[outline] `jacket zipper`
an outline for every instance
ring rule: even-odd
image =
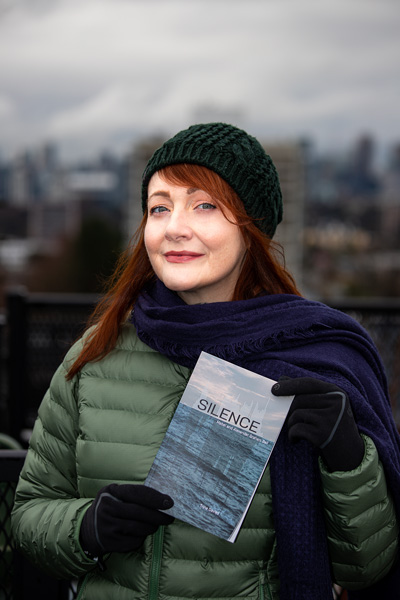
[[[265,578],[265,574],[262,572],[260,572],[259,581],[259,600],[264,600],[264,590]]]
[[[270,587],[266,577],[266,573],[261,571],[259,581],[259,600],[272,600],[272,596]]]
[[[164,526],[160,526],[153,536],[153,549],[151,566],[150,570],[149,593],[149,600],[157,600],[158,596],[159,586],[159,578],[161,569],[162,551],[163,542],[164,534]]]

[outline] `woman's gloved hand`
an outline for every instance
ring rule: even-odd
[[[291,441],[295,442],[301,439],[307,440],[320,449],[321,454],[327,466],[330,471],[347,471],[358,467],[364,457],[364,443],[358,431],[347,395],[338,386],[324,381],[309,377],[292,378],[282,377],[272,388],[272,393],[277,396],[295,395],[288,414],[288,434]]]
[[[100,489],[90,507],[86,512],[82,521],[80,532],[80,541],[82,548],[92,556],[97,557],[109,552],[126,552],[134,550],[141,546],[146,536],[155,532],[160,525],[168,525],[173,521],[173,517],[160,511],[172,508],[174,503],[170,497],[144,485],[122,484],[121,485],[113,483]]]

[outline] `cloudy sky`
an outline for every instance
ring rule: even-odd
[[[47,141],[56,141],[65,157],[86,156],[105,148],[124,153],[138,137],[151,133],[169,134],[196,121],[221,120],[232,122],[263,138],[290,139],[307,136],[320,148],[344,146],[364,132],[372,133],[381,144],[389,145],[400,139],[399,99],[400,95],[400,4],[398,0],[10,0],[0,0],[0,152],[3,157]]]

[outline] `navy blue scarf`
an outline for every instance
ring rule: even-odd
[[[350,398],[359,429],[374,440],[385,469],[388,485],[398,502],[398,512],[400,516],[400,439],[395,426],[388,396],[386,378],[380,359],[369,336],[358,323],[346,315],[322,304],[291,295],[268,295],[245,301],[188,305],[158,281],[139,297],[132,315],[132,320],[142,341],[180,365],[193,368],[202,350],[276,380],[283,374],[291,377],[312,376],[331,381],[346,391]],[[271,480],[282,600],[332,600],[331,577],[320,492],[318,460],[316,450],[308,442],[289,443],[284,426],[271,459]],[[388,600],[399,596],[387,595]]]

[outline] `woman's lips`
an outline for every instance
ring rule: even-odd
[[[168,262],[175,263],[184,263],[192,261],[203,256],[203,254],[193,252],[185,251],[178,252],[180,251],[171,251],[164,254],[164,256]]]

